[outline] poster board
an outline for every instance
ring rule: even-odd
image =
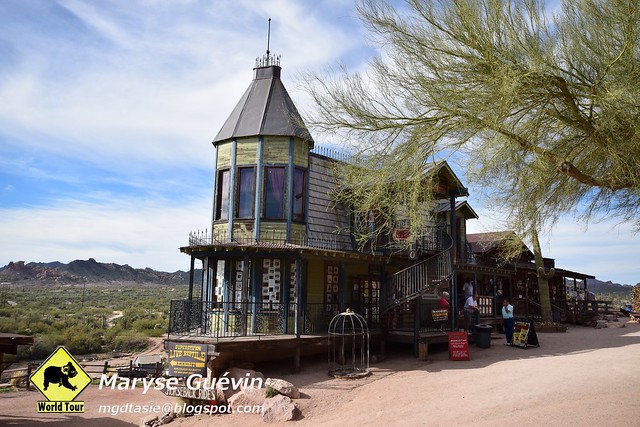
[[[448,321],[448,312],[450,312],[446,309],[433,309],[431,312],[432,316],[432,320],[435,322],[441,322]]]
[[[470,356],[468,342],[468,337],[467,332],[448,332],[449,358],[454,361],[463,360],[470,360]]]
[[[524,321],[520,320],[514,322],[513,345],[517,347],[525,348],[530,345],[540,346],[535,329],[533,322],[529,321]]]
[[[172,342],[165,342],[165,347],[168,353],[168,357],[169,375],[176,377],[188,377],[195,374],[205,376],[207,372],[206,369],[208,350],[207,344]]]

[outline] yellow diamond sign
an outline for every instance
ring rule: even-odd
[[[60,345],[41,366],[31,375],[30,380],[33,384],[49,401],[38,401],[37,412],[84,412],[84,402],[74,402],[74,400],[91,382],[91,377],[84,371],[82,367],[64,347]]]

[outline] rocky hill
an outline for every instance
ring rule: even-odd
[[[17,261],[0,268],[0,283],[18,284],[22,283],[47,284],[79,284],[102,283],[121,283],[125,282],[144,283],[167,284],[177,285],[188,284],[189,278],[189,273],[184,271],[168,272],[157,271],[149,268],[141,269],[136,269],[128,265],[122,265],[111,263],[101,263],[92,258],[85,260],[76,260],[66,264],[58,262],[44,263]]]
[[[609,281],[605,282],[600,280],[594,279],[587,279],[587,286],[590,291],[596,294],[612,294],[629,299],[630,297],[633,286],[631,285],[623,285]]]

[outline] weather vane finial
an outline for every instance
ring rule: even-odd
[[[268,21],[268,33],[267,48],[266,53],[268,57],[270,53],[269,46],[270,48],[270,30],[271,18],[269,18]]]
[[[271,22],[271,17],[268,20],[268,28],[267,47],[266,54],[262,57],[256,58],[256,68],[272,66],[280,66],[280,56],[272,56],[270,50],[270,44]]]

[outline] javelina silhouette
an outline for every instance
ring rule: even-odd
[[[78,388],[69,383],[69,378],[73,378],[77,375],[77,371],[73,365],[71,361],[65,365],[61,367],[55,366],[50,366],[45,369],[44,374],[44,390],[47,390],[47,388],[50,383],[54,384],[58,384],[58,387],[63,386],[73,391],[74,391]]]

